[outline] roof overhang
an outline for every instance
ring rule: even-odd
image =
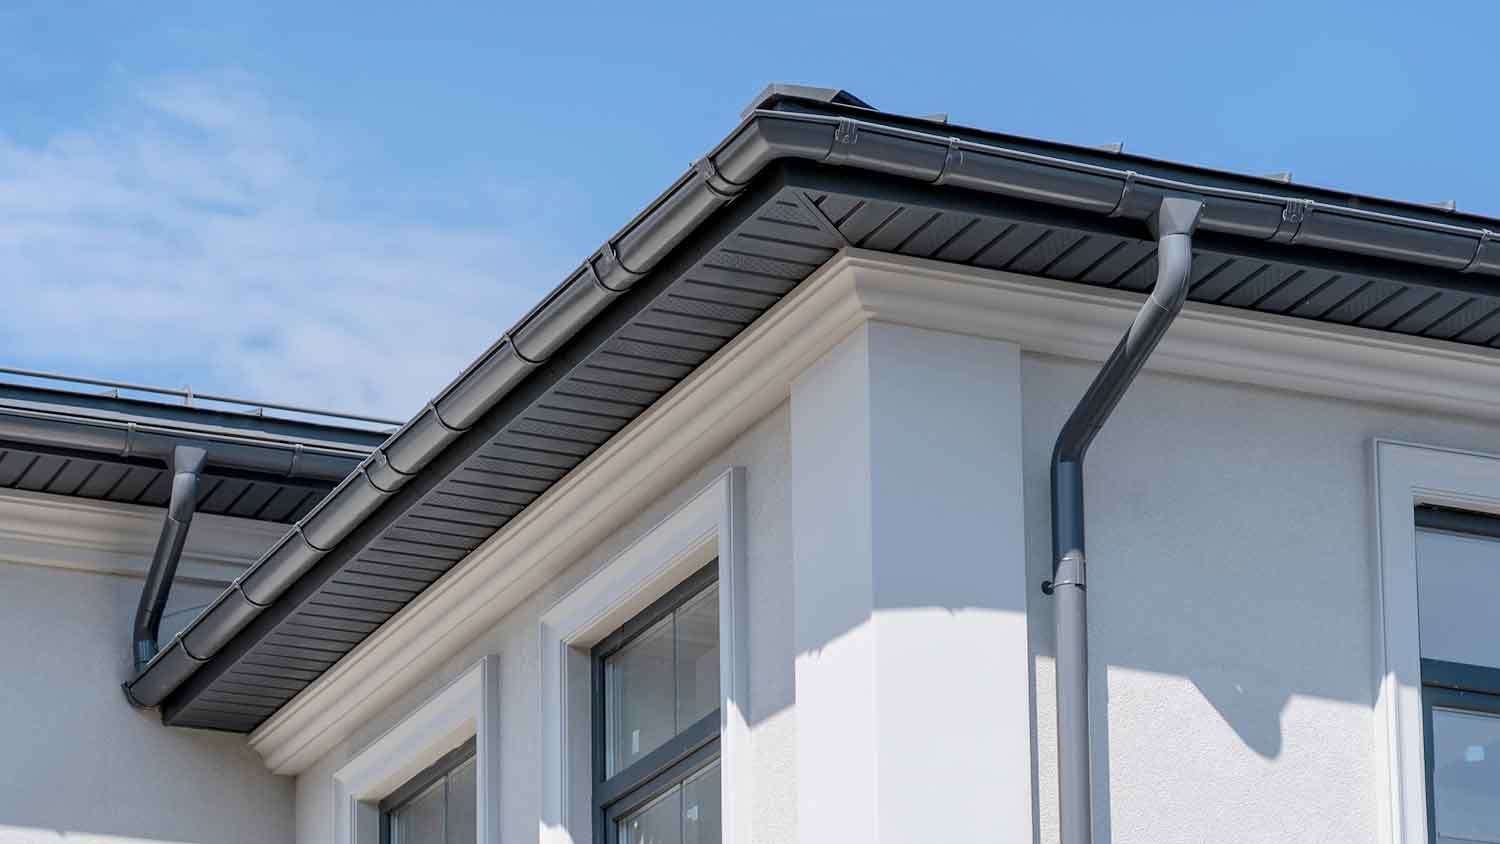
[[[376,452],[163,652],[132,684],[135,697],[160,705],[167,724],[247,731],[268,719],[496,533],[517,530],[533,503],[556,486],[835,256],[852,248],[1053,280],[1071,288],[1140,292],[1155,278],[1154,247],[1142,222],[1164,195],[1187,195],[1204,200],[1190,300],[1219,309],[1439,341],[1444,348],[1483,347],[1469,355],[1484,369],[1500,334],[1500,249],[1489,238],[1493,222],[1412,206],[974,131],[878,112],[828,96],[809,99],[772,93],[727,137]]]

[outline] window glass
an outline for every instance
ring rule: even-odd
[[[445,844],[474,844],[477,840],[477,769],[476,760],[472,758],[455,769],[447,778],[447,798]]]
[[[674,708],[674,666],[673,619],[668,615],[610,658],[606,664],[608,755],[608,775],[616,774],[675,735]]]
[[[720,701],[719,664],[719,600],[718,587],[714,586],[683,605],[676,613],[676,653],[677,730],[681,731],[717,709]]]
[[[718,844],[721,840],[721,787],[719,762],[715,763],[694,774],[641,809],[621,820],[619,840],[623,844]]]
[[[681,786],[674,786],[667,792],[637,812],[621,820],[619,840],[623,844],[682,844],[681,826],[682,802]]]
[[[1495,596],[1500,594],[1500,540],[1484,537],[1460,535],[1430,530],[1418,530],[1416,537],[1418,570],[1419,634],[1422,658],[1500,668],[1500,637],[1494,636]]]
[[[1500,716],[1436,708],[1432,712],[1432,759],[1435,818],[1438,844],[1470,844],[1474,842],[1500,844]]]
[[[708,768],[685,781],[683,785],[683,844],[718,844],[721,839],[721,788],[720,765],[717,761]]]
[[[606,776],[614,776],[719,707],[719,592],[716,584],[695,595],[605,660],[606,710]]]
[[[719,844],[722,828],[719,762],[720,647],[719,634],[719,586],[714,578],[716,563],[708,564],[591,649],[595,681],[595,758],[603,761],[605,770],[595,772],[594,807],[607,822],[602,839],[622,844]]]
[[[391,844],[473,844],[477,839],[477,765],[473,740],[443,757],[382,800],[380,806],[383,838]]]
[[[444,841],[445,809],[444,783],[440,780],[392,813],[393,829],[392,844],[436,844]]]

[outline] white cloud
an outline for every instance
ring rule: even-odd
[[[407,417],[557,281],[560,261],[518,234],[482,227],[458,228],[400,219],[398,208],[365,215],[309,159],[330,153],[319,145],[320,129],[278,108],[251,77],[225,74],[157,80],[139,87],[118,114],[36,144],[24,144],[0,134],[0,352],[8,365],[54,368],[132,380],[182,376],[200,391],[245,394],[256,398]]]

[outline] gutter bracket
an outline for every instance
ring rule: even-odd
[[[1127,205],[1127,201],[1134,189],[1137,173],[1132,170],[1127,170],[1124,175],[1124,179],[1120,196],[1114,207],[1107,216],[1112,217],[1118,217],[1122,215]]]
[[[1280,243],[1294,243],[1305,220],[1313,214],[1317,204],[1311,199],[1288,199],[1282,211],[1281,220],[1275,232],[1270,236],[1269,240]]]
[[[1459,272],[1464,273],[1471,273],[1477,268],[1487,245],[1493,240],[1494,233],[1488,228],[1481,230],[1474,254],[1470,260]]]
[[[858,142],[859,133],[857,124],[849,118],[840,118],[834,128],[831,145],[828,152],[823,159],[825,163],[837,165],[845,164],[852,155],[853,148]]]
[[[964,152],[962,148],[960,139],[956,137],[949,137],[943,163],[938,175],[930,183],[936,186],[941,186],[946,184],[952,172],[964,164]]]

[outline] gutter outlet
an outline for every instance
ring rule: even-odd
[[[133,651],[135,671],[137,676],[157,653],[161,622],[198,500],[199,482],[207,454],[202,447],[176,446],[172,455],[173,477],[169,503],[135,616],[133,631]],[[126,694],[135,702],[126,684]]]
[[[1053,579],[1042,588],[1056,599],[1056,690],[1060,826],[1061,844],[1092,844],[1092,821],[1083,460],[1091,443],[1183,306],[1188,292],[1192,257],[1192,236],[1204,206],[1197,198],[1165,197],[1147,222],[1157,240],[1158,274],[1154,289],[1058,434],[1051,463],[1054,560]]]

